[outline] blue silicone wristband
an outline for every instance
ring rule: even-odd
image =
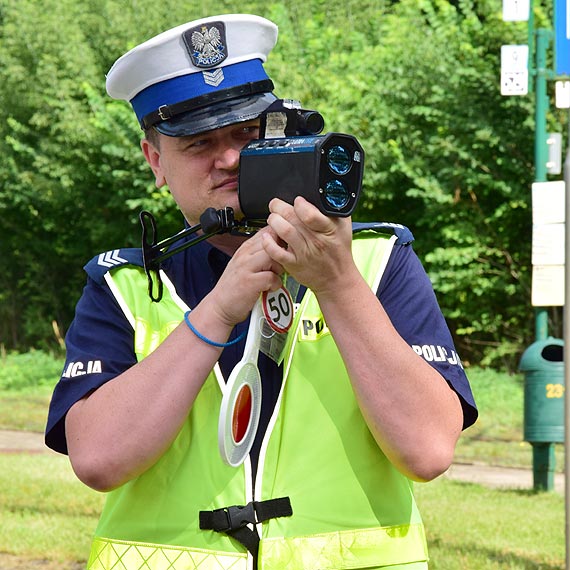
[[[192,324],[189,319],[189,316],[191,311],[187,311],[184,315],[184,319],[187,325],[192,332],[201,340],[209,345],[222,348],[230,346],[235,344],[241,341],[246,335],[246,331],[243,331],[239,336],[232,340],[224,343],[220,343],[212,340],[206,337],[199,332]]]

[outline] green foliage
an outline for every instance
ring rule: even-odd
[[[462,1],[455,5],[443,0],[409,0],[388,7],[369,8],[356,22],[348,18],[343,26],[320,17],[295,22],[291,18],[279,23],[287,36],[282,42],[275,77],[283,76],[311,104],[323,109],[331,129],[356,133],[366,151],[364,195],[358,210],[359,219],[395,221],[409,226],[417,236],[415,247],[425,264],[465,361],[514,369],[522,348],[530,342],[530,243],[531,216],[529,196],[533,170],[533,131],[531,99],[501,97],[498,82],[500,44],[526,41],[521,29],[503,22],[495,3]],[[301,62],[293,76],[285,63],[293,59]]]
[[[2,227],[0,286],[2,301],[0,337],[9,347],[50,346],[55,342],[51,325],[53,321],[67,328],[84,281],[81,268],[94,254],[119,245],[137,245],[139,234],[136,213],[144,207],[163,212],[172,206],[172,201],[162,199],[166,193],[155,190],[138,146],[139,130],[127,106],[111,100],[104,95],[104,76],[96,34],[101,36],[96,15],[74,2],[46,1],[39,13],[37,2],[30,0],[2,0],[0,4],[2,17],[2,34],[0,38],[0,104],[9,112],[5,124],[0,126],[0,151],[5,158],[0,165],[0,211]],[[167,221],[171,226],[175,217],[180,228],[180,216],[172,213]]]
[[[365,116],[362,120],[362,140],[374,162],[372,175],[367,176],[362,214],[374,219],[381,211],[385,219],[401,221],[417,234],[416,248],[425,262],[441,305],[455,333],[462,352],[468,360],[484,364],[497,363],[502,351],[513,357],[525,339],[529,284],[524,275],[529,262],[528,251],[521,247],[522,237],[530,234],[528,194],[532,174],[531,153],[521,151],[532,148],[532,132],[524,120],[530,111],[528,104],[516,102],[500,96],[497,87],[499,41],[504,42],[507,34],[493,13],[477,15],[468,2],[462,3],[458,11],[445,2],[401,3],[385,22],[385,33],[377,51],[377,69],[374,75],[384,77],[379,88],[364,91],[363,105],[366,109],[383,108],[369,123]],[[404,42],[402,38],[414,34],[415,42]],[[396,63],[392,73],[380,73]]]
[[[59,379],[64,363],[64,359],[60,356],[55,356],[42,351],[35,350],[25,353],[13,353],[6,355],[0,356],[0,390],[17,391],[46,386],[53,387]]]
[[[128,105],[105,95],[104,76],[117,56],[160,31],[205,14],[247,12],[269,17],[279,25],[280,39],[266,66],[280,96],[300,99],[306,107],[319,109],[325,116],[328,130],[355,133],[367,151],[364,189],[357,219],[400,222],[409,226],[416,235],[416,249],[424,261],[465,361],[514,368],[519,354],[530,341],[532,314],[530,310],[530,188],[533,170],[533,136],[532,97],[502,97],[499,91],[500,45],[526,42],[526,27],[501,21],[500,6],[490,1],[407,0],[397,3],[351,0],[341,3],[310,1],[212,0],[187,4],[165,0],[158,11],[155,2],[111,0],[46,0],[39,11],[37,0],[0,0],[0,104],[7,114],[0,126],[0,230],[0,342],[11,348],[54,346],[53,321],[65,332],[85,278],[81,266],[99,252],[115,247],[139,245],[138,211],[145,208],[157,215],[162,238],[182,228],[182,219],[165,190],[155,189],[152,176],[139,150],[140,129]],[[546,22],[548,13],[537,7],[537,21]]]

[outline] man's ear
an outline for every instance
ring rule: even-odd
[[[161,166],[160,159],[160,152],[147,138],[143,138],[140,143],[142,151],[147,162],[151,168],[155,177],[155,184],[157,188],[164,186],[166,182]]]

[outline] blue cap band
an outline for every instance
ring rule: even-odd
[[[205,81],[204,72],[199,72],[176,77],[150,86],[139,93],[130,101],[140,123],[146,115],[155,111],[162,105],[170,105],[207,94],[213,93],[244,84],[261,80],[269,79],[263,67],[261,60],[255,59],[210,70],[205,73],[211,75],[216,72],[223,72],[223,81],[217,86],[208,85]]]

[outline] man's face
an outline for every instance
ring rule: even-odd
[[[241,149],[252,140],[259,137],[259,120],[245,122],[187,137],[168,137],[161,134],[158,147],[143,138],[141,146],[146,159],[153,171],[157,187],[168,186],[181,211],[190,224],[198,224],[200,215],[210,206],[218,209],[228,206],[232,207],[238,216],[240,212],[237,192],[239,157]]]

